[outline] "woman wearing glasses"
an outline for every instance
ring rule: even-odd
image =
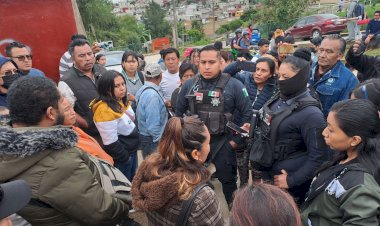
[[[7,106],[6,97],[7,91],[12,82],[14,81],[21,76],[17,68],[15,63],[9,59],[0,56],[0,106]]]

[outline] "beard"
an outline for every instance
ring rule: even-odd
[[[63,125],[64,123],[64,118],[65,120],[64,114],[59,113],[59,114],[56,121],[55,125]]]

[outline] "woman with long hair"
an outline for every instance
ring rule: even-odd
[[[246,88],[249,97],[251,102],[252,109],[257,111],[261,109],[266,102],[277,92],[277,77],[275,74],[275,64],[273,60],[269,58],[265,57],[260,57],[256,62],[256,64],[252,62],[245,62],[237,61],[232,63],[225,68],[224,72],[230,74],[242,82]],[[236,151],[236,156],[237,160],[238,170],[240,181],[240,185],[243,186],[248,183],[249,175],[249,151],[246,146],[239,147]],[[241,68],[238,66],[243,63],[246,63],[255,66],[255,72],[251,72],[245,71],[241,72]],[[235,124],[241,124],[241,122],[236,121]]]
[[[175,225],[179,218],[182,204],[191,197],[193,192],[198,186],[207,182],[210,178],[210,174],[206,168],[202,165],[205,161],[210,150],[210,135],[207,128],[199,118],[192,116],[183,118],[175,117],[169,119],[164,131],[158,147],[158,151],[152,154],[145,159],[140,166],[132,184],[132,204],[135,209],[143,211],[147,214],[149,225]],[[223,220],[218,201],[215,192],[207,186],[202,188],[196,196],[187,222],[187,226],[194,225],[223,225]]]
[[[200,62],[200,49],[198,49],[194,48],[190,53],[190,63],[195,65],[198,69]]]
[[[135,123],[135,114],[126,96],[127,91],[125,78],[119,72],[111,70],[104,73],[100,79],[98,80],[97,89],[99,96],[89,105],[94,113],[93,119],[103,141],[105,151],[113,158],[115,167],[125,174],[128,179],[132,181],[137,165],[136,152],[139,145],[139,138],[137,129]]]
[[[286,192],[281,189],[269,184],[261,183],[254,183],[238,190],[234,195],[234,199],[231,211],[230,221],[232,226],[301,226],[301,221],[298,209],[292,197]]]
[[[302,220],[304,225],[311,225],[315,226],[324,225],[348,225],[379,226],[380,206],[380,138],[380,121],[376,107],[370,101],[361,99],[353,99],[335,103],[332,107],[327,119],[327,126],[322,133],[327,145],[337,153],[336,157],[331,161],[325,164],[318,172],[311,185],[310,190],[302,211]]]

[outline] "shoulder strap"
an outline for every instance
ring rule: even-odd
[[[207,183],[206,184],[202,184],[197,186],[194,190],[191,197],[188,200],[184,201],[181,207],[181,210],[178,219],[176,223],[176,226],[186,226],[195,198],[197,195],[204,187],[209,186]]]
[[[195,86],[199,83],[200,78],[200,74],[198,73],[195,77],[193,81],[193,83],[191,87],[188,91],[186,95],[191,95],[191,94],[194,90]]]
[[[168,118],[170,118],[174,116],[174,114],[170,112],[168,108],[166,107],[165,102],[163,98],[159,93],[157,90],[152,87],[147,87],[141,92],[140,99],[142,94],[145,90],[150,89],[151,89],[155,91],[160,97],[163,102],[163,103],[168,114]]]
[[[216,88],[218,88],[222,91],[224,90],[227,84],[231,77],[230,75],[226,73],[222,73],[221,76],[216,85]]]
[[[240,37],[237,41],[237,45],[240,46],[241,46],[240,43],[243,37]]]
[[[141,71],[136,72],[138,73],[139,78],[143,85],[144,85],[145,82],[143,74]]]

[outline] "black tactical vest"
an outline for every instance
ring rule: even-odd
[[[223,92],[230,78],[230,74],[221,74],[215,85],[215,89],[211,90],[203,90],[203,87],[201,87],[201,79],[199,75],[194,79],[194,83],[187,96],[191,110],[191,113],[198,115],[200,119],[204,122],[208,129],[211,135],[223,135],[227,130],[226,126],[227,122],[231,120],[233,114],[229,113],[224,113],[224,97]]]
[[[311,96],[302,97],[293,102],[290,107],[281,111],[273,111],[268,107],[272,104],[280,97],[278,93],[267,102],[259,112],[259,120],[256,128],[254,132],[254,140],[251,149],[250,160],[264,167],[270,167],[275,160],[282,160],[287,159],[290,157],[296,157],[307,152],[306,146],[300,133],[289,134],[289,139],[283,142],[279,143],[277,139],[277,132],[281,122],[295,111],[299,111],[306,107],[311,106],[320,107],[320,102]]]

